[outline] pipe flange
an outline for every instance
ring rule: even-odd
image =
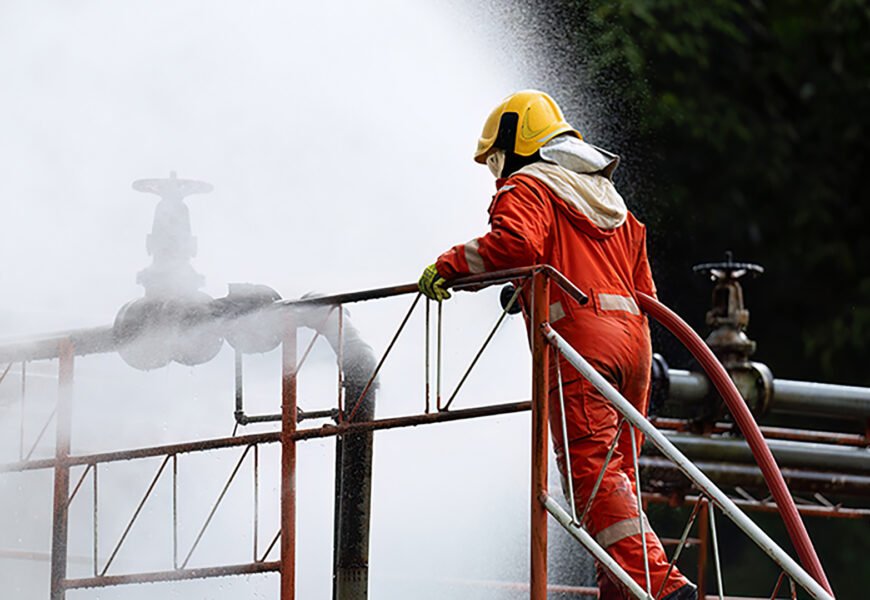
[[[730,368],[729,373],[735,385],[751,411],[756,418],[764,416],[769,412],[771,406],[773,394],[773,374],[765,364],[757,362],[752,362]]]

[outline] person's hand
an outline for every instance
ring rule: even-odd
[[[425,268],[418,282],[418,287],[421,293],[433,300],[440,302],[443,300],[449,299],[451,295],[448,290],[444,288],[447,280],[438,273],[435,263]]]

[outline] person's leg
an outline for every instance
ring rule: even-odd
[[[602,564],[596,561],[596,573],[597,583],[599,590],[599,600],[631,600],[631,596],[624,591],[620,585],[618,585],[607,570]]]
[[[633,480],[629,477],[631,461],[630,438],[623,432],[610,461],[605,461],[608,450],[613,442],[620,416],[606,399],[584,379],[579,379],[564,385],[571,464],[571,473],[578,516],[584,509],[602,470],[604,474],[585,518],[585,527],[641,587],[647,587],[643,557],[644,552]],[[669,564],[658,538],[646,522],[644,528],[653,594],[657,593],[665,577]],[[669,576],[662,595],[669,594],[688,582],[675,567]],[[561,433],[561,422],[557,431],[554,427],[554,440],[560,460],[560,470],[565,470],[563,445],[556,435]],[[600,592],[616,599],[619,585],[611,586],[605,583]],[[553,419],[562,421],[557,406]]]

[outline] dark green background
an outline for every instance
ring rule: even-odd
[[[607,122],[590,124],[587,140],[624,155],[616,183],[631,207],[649,226],[649,250],[661,298],[701,332],[711,284],[691,272],[691,264],[722,259],[725,250],[733,250],[735,259],[760,263],[768,272],[744,286],[751,317],[750,336],[758,342],[757,358],[770,366],[777,377],[870,385],[870,233],[870,208],[867,191],[870,109],[870,9],[867,2],[630,0],[620,2],[559,0],[540,3],[537,39],[556,67],[555,93],[586,100],[596,105],[590,112]],[[808,524],[839,598],[870,598],[870,528],[867,521],[809,520]],[[725,526],[726,593],[769,595],[777,571]],[[685,366],[686,355],[658,332],[655,346],[673,366]],[[790,549],[775,519],[754,517],[771,527]]]

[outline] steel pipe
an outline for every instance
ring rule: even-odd
[[[93,328],[80,329],[16,339],[0,341],[0,363],[36,360],[53,359],[59,357],[58,346],[63,340],[69,340],[74,347],[75,355],[82,355],[111,352],[117,350],[117,345],[114,339],[112,326],[102,326]]]
[[[282,348],[282,395],[281,462],[281,487],[280,510],[281,527],[280,562],[280,600],[295,600],[296,536],[296,441],[294,436],[297,426],[297,331],[295,323],[287,323],[283,339]]]
[[[65,580],[64,589],[99,588],[127,584],[133,584],[178,581],[239,575],[264,573],[279,571],[281,566],[279,561],[272,562],[260,562],[238,565],[202,568],[182,569],[167,571],[137,573],[125,575],[103,576]]]
[[[870,495],[870,476],[866,475],[813,470],[784,468],[781,475],[790,489],[796,492],[842,494],[860,496]],[[720,486],[737,486],[761,491],[765,496],[767,487],[761,470],[756,465],[727,463],[712,461],[695,461],[696,466]],[[670,460],[661,457],[643,456],[641,460],[641,467],[648,472],[647,481],[654,480],[675,484],[679,487],[686,485],[680,471]]]
[[[549,396],[549,348],[541,327],[549,320],[549,278],[539,273],[533,277],[531,309],[532,367],[531,469],[530,540],[530,600],[547,600],[547,512],[540,499],[548,491],[548,418]]]
[[[527,400],[511,403],[483,406],[446,412],[413,415],[372,420],[368,422],[338,425],[325,425],[320,427],[297,430],[291,437],[297,441],[335,436],[349,433],[411,427],[529,411],[531,403]],[[131,460],[161,456],[168,454],[181,454],[248,445],[272,443],[280,441],[280,431],[191,442],[87,455],[70,456],[66,461],[70,466]],[[53,468],[56,464],[55,459],[41,459],[0,465],[0,472],[15,472]]]
[[[119,346],[114,336],[112,325],[64,331],[12,339],[0,340],[0,363],[58,358],[57,344],[67,338],[73,343],[76,355],[82,355],[117,351]],[[545,273],[562,287],[568,295],[581,304],[588,302],[588,297],[563,275],[548,265],[538,265],[471,276],[451,281],[451,289],[473,289],[510,281],[530,278],[536,273]],[[307,309],[366,301],[414,293],[418,291],[417,284],[411,283],[354,292],[277,301],[272,305],[272,309]]]
[[[780,440],[766,440],[779,466],[803,469],[814,469],[864,473],[870,472],[870,449],[844,446]],[[745,440],[741,439],[693,435],[681,433],[667,432],[666,435],[677,448],[693,460],[744,463],[755,463],[754,455]]]
[[[680,401],[696,402],[702,400],[709,394],[710,390],[709,380],[704,374],[691,371],[675,369],[668,369],[669,381],[669,398]]]
[[[771,413],[811,415],[837,418],[858,419],[870,418],[870,387],[863,387],[799,381],[783,379],[774,379],[772,383],[772,393],[769,409]],[[711,391],[709,381],[703,373],[677,369],[669,369],[669,398],[690,404],[702,401]]]
[[[371,500],[373,457],[373,430],[350,431],[336,438],[335,506],[333,585],[333,599],[338,600],[361,600],[368,597],[370,531],[371,527]],[[340,305],[317,331],[329,342],[338,359],[346,399],[356,405],[356,412],[348,417],[348,424],[369,422],[374,419],[378,383],[375,372],[377,359],[373,350],[363,339]]]
[[[65,593],[63,583],[66,578],[68,555],[68,522],[70,466],[67,460],[71,450],[71,429],[74,363],[75,350],[71,340],[59,341],[57,349],[59,357],[58,375],[59,383],[58,388],[55,456],[53,517],[50,578],[50,600],[65,600]]]
[[[773,388],[772,411],[835,417],[870,418],[870,388],[852,386],[806,382],[781,379],[774,379]]]
[[[791,428],[767,426],[760,426],[760,429],[766,440],[777,439],[809,442],[842,446],[851,446],[863,448],[867,447],[867,439],[864,435],[830,431],[821,431]],[[693,421],[659,416],[649,418],[658,429],[665,429],[684,432],[692,431]],[[735,433],[740,431],[732,422],[716,422],[711,429],[710,434]]]
[[[870,517],[870,509],[846,507],[838,505],[831,506],[800,504],[797,509],[804,516],[831,518],[862,519]],[[733,502],[738,506],[748,510],[767,513],[778,513],[778,508],[774,503],[760,500],[756,501],[742,498],[732,498]],[[644,492],[644,501],[672,505],[673,499],[671,495],[653,492]],[[702,499],[694,494],[681,499],[684,503],[695,504]],[[703,540],[699,540],[698,545],[703,547]],[[699,589],[705,589],[699,585]],[[663,545],[666,540],[662,539]]]

